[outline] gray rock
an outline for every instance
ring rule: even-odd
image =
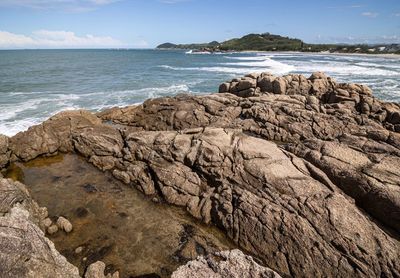
[[[268,268],[261,266],[254,261],[252,257],[244,255],[240,250],[233,250],[229,251],[225,251],[204,257],[199,257],[198,259],[189,262],[185,265],[180,267],[172,274],[171,278],[184,278],[188,277],[199,278],[277,278],[281,278],[279,274]]]
[[[90,265],[89,265],[85,273],[84,277],[87,278],[119,278],[119,274],[118,271],[112,274],[104,275],[106,265],[103,262],[99,261],[98,261],[94,263]]]

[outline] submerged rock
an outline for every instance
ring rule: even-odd
[[[261,266],[254,261],[252,257],[244,255],[240,250],[233,250],[229,251],[225,251],[204,257],[200,257],[193,261],[188,262],[186,265],[180,267],[172,274],[171,278],[184,278],[188,277],[199,278],[254,278],[258,277],[269,278],[281,278],[279,274],[268,268]]]
[[[112,274],[108,274],[106,275],[104,274],[105,272],[106,265],[102,262],[100,261],[98,261],[94,263],[90,265],[89,265],[85,273],[84,278],[119,278],[119,274],[118,271]]]
[[[58,232],[59,229],[57,225],[54,224],[50,226],[47,228],[47,233],[50,235],[52,235]]]
[[[196,218],[218,226],[244,250],[261,259],[263,263],[284,276],[311,277],[400,277],[400,243],[398,237],[400,230],[400,104],[382,102],[374,98],[370,89],[363,85],[339,83],[322,73],[315,73],[309,78],[299,75],[274,76],[265,73],[250,75],[219,86],[221,93],[207,96],[192,96],[184,95],[148,100],[142,105],[123,108],[114,108],[95,115],[84,111],[62,113],[10,139],[9,149],[11,159],[27,161],[41,155],[77,151],[99,169],[110,172],[117,178],[148,195],[185,208]],[[217,271],[236,271],[229,263],[232,253],[225,264],[216,264]],[[195,264],[197,269],[206,269],[202,258]],[[99,118],[119,124],[115,125],[104,125]]]
[[[69,220],[61,216],[57,219],[57,225],[59,228],[67,233],[70,233],[72,231],[73,227]]]

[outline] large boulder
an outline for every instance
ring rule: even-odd
[[[84,128],[99,124],[101,124],[101,120],[91,113],[83,110],[79,110],[75,111],[70,111],[62,112],[52,117],[40,125],[29,128],[27,131],[19,133],[10,139],[10,148],[12,152],[14,160],[20,159],[24,161],[28,161],[41,155],[46,155],[53,154],[59,151],[64,152],[73,151],[72,136],[73,132]]]

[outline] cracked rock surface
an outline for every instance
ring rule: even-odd
[[[183,95],[149,100],[141,105],[106,110],[96,115],[86,111],[72,111],[60,113],[43,123],[8,139],[0,140],[0,164],[18,160],[27,161],[42,155],[50,155],[59,152],[78,152],[99,169],[112,172],[115,177],[148,195],[160,197],[168,203],[186,208],[190,214],[206,223],[216,224],[244,250],[261,260],[263,264],[283,276],[306,277],[400,277],[400,109],[399,104],[382,102],[374,98],[370,89],[364,85],[338,83],[322,73],[315,73],[309,78],[299,75],[276,77],[269,74],[252,74],[220,85],[220,93],[206,96]]]
[[[188,277],[209,278],[246,278],[255,277],[276,278],[280,278],[280,275],[270,269],[263,267],[258,264],[249,256],[244,255],[241,251],[236,249],[236,250],[220,252],[206,257],[200,257],[196,260],[192,261],[181,267],[173,273],[172,278],[184,278]]]

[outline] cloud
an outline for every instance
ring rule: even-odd
[[[31,35],[22,35],[0,30],[0,48],[7,49],[16,49],[27,48],[31,49],[44,48],[103,48],[124,47],[123,43],[111,37],[107,36],[104,37],[91,35],[77,36],[74,32],[64,31],[59,31],[41,30],[33,32]]]
[[[337,6],[331,6],[327,8],[331,9],[355,9],[364,7],[364,5],[360,5],[356,4],[355,5],[351,5]]]
[[[191,0],[159,0],[160,3],[169,4],[175,4],[179,3],[193,1]]]
[[[61,10],[73,12],[78,12],[87,11],[95,9],[100,6],[111,4],[123,0],[0,0],[0,6],[7,7],[19,7],[35,9],[48,10]]]
[[[394,16],[396,17],[400,17],[400,11],[399,13],[395,13]]]
[[[371,18],[376,18],[379,14],[375,12],[364,12],[360,15]]]

